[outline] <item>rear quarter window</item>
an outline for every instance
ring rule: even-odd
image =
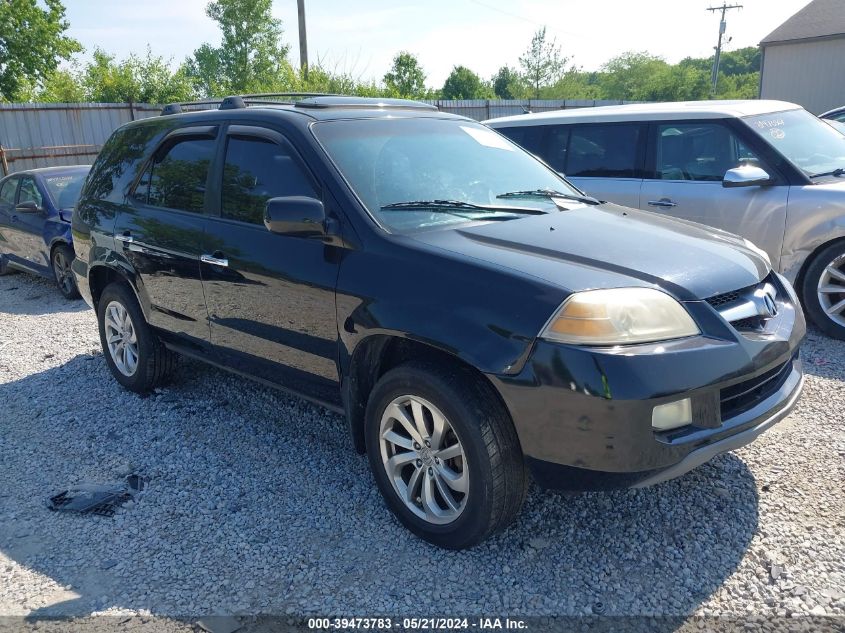
[[[146,156],[154,147],[158,138],[171,127],[167,122],[153,122],[144,125],[121,128],[115,131],[103,147],[94,163],[82,193],[82,199],[90,198],[118,203],[122,203],[130,185],[135,181],[144,165]]]

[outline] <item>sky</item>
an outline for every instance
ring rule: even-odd
[[[585,70],[596,70],[609,59],[626,51],[646,51],[674,63],[687,56],[703,58],[712,54],[718,33],[719,16],[705,9],[718,3],[699,0],[429,0],[420,3],[400,0],[306,0],[309,59],[331,70],[347,72],[360,79],[382,79],[397,51],[406,50],[416,54],[427,75],[427,86],[440,88],[454,65],[465,65],[487,79],[503,65],[516,66],[533,33],[543,25],[557,41],[563,54]],[[64,0],[70,25],[69,34],[79,40],[87,50],[83,60],[98,46],[121,59],[132,52],[144,53],[148,44],[154,53],[179,63],[204,42],[219,43],[221,37],[214,22],[204,15],[208,0]],[[744,4],[743,8],[727,12],[726,50],[753,46],[806,4],[808,0],[731,0],[730,4]],[[296,0],[273,0],[273,15],[283,21],[284,41],[290,45],[291,62],[299,64]]]

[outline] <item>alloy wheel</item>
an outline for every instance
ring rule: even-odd
[[[434,524],[447,524],[457,519],[466,506],[469,493],[469,472],[464,449],[455,431],[441,411],[431,403],[416,396],[404,395],[395,399],[385,408],[380,425],[379,438],[382,463],[395,491],[408,509],[421,519]]]
[[[832,261],[824,270],[819,279],[817,290],[818,299],[821,307],[829,318],[840,326],[845,326],[845,253]]]
[[[106,308],[104,317],[105,335],[109,352],[116,367],[123,375],[130,377],[135,374],[138,364],[138,345],[136,332],[129,313],[123,305],[116,301],[111,301]]]
[[[60,248],[53,254],[53,267],[56,280],[61,290],[66,294],[71,294],[75,288],[75,282],[71,268],[71,264],[63,250]]]

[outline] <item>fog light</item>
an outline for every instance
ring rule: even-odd
[[[685,399],[657,406],[653,409],[652,426],[655,431],[664,431],[684,426],[692,423],[691,402],[690,397]]]

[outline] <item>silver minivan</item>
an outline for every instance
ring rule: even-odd
[[[845,136],[797,105],[781,101],[749,100],[640,104],[557,111],[498,118],[484,122],[546,161],[583,191],[601,199],[704,224],[742,236],[766,252],[774,268],[782,273],[799,289],[807,315],[828,335],[845,340]]]

